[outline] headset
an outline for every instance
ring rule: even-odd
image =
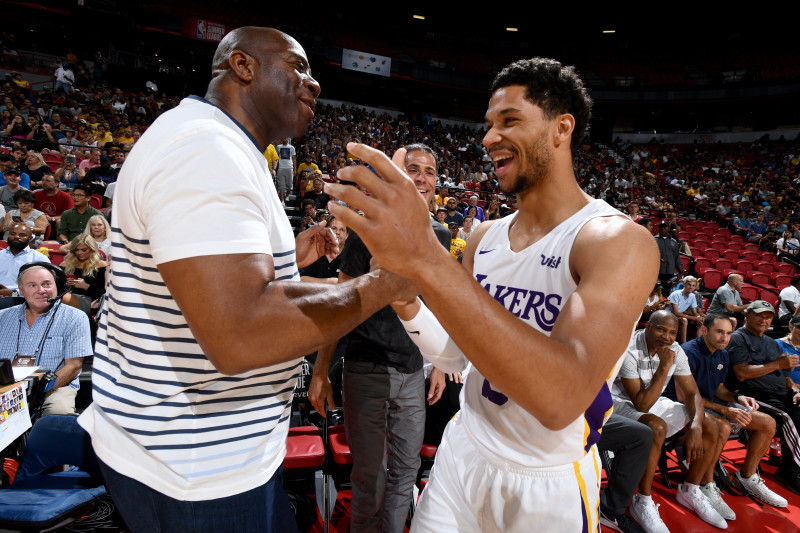
[[[21,277],[22,273],[33,267],[41,267],[45,268],[51,272],[55,281],[57,292],[56,296],[48,299],[49,304],[57,301],[61,298],[68,292],[67,279],[66,275],[61,268],[48,262],[39,261],[37,262],[32,262],[21,266],[19,270],[19,277]]]

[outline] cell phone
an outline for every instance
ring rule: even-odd
[[[76,156],[74,155],[67,155],[66,158],[66,162],[69,164],[75,164],[76,162]]]
[[[68,280],[73,280],[77,279],[75,275],[73,274],[69,274],[66,276]]]

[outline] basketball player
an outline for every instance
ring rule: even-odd
[[[439,246],[422,211],[427,209],[412,183],[400,169],[402,149],[392,164],[381,152],[354,143],[347,148],[375,168],[382,179],[362,167],[352,167],[341,177],[367,188],[369,197],[352,187],[326,185],[328,193],[364,211],[363,218],[343,207],[331,204],[331,210],[362,237],[379,264],[414,281],[430,310],[418,300],[394,305],[410,336],[433,363],[447,373],[462,370],[467,359],[474,364],[465,384],[463,410],[448,424],[432,474],[412,523],[412,531],[528,531],[533,527],[555,531],[596,531],[600,470],[594,445],[612,404],[609,390],[635,322],[656,279],[659,258],[652,236],[611,207],[584,194],[575,180],[572,157],[582,138],[590,116],[591,100],[574,70],[549,59],[516,61],[495,78],[486,118],[487,132],[483,141],[493,159],[500,186],[507,193],[517,193],[519,213],[497,221],[481,224],[467,244],[462,267]],[[475,322],[476,312],[482,327],[464,328],[462,324]]]

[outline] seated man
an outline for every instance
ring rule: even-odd
[[[679,336],[681,343],[686,342],[688,333],[691,325],[696,334],[693,336],[699,336],[701,333],[701,327],[705,316],[698,306],[696,297],[694,293],[698,287],[698,279],[692,276],[686,276],[683,280],[684,285],[682,290],[676,290],[670,294],[669,299],[672,305],[672,313],[679,319]]]
[[[74,207],[73,201],[69,193],[58,189],[58,182],[52,173],[45,173],[41,179],[42,188],[33,192],[36,199],[35,205],[36,209],[44,212],[48,219],[48,222],[59,222],[63,212]]]
[[[793,276],[790,281],[790,285],[780,291],[780,305],[778,311],[778,323],[782,326],[787,326],[792,317],[796,313],[798,304],[800,304],[800,276]]]
[[[726,349],[733,331],[731,320],[726,317],[709,313],[705,318],[701,337],[689,341],[681,346],[686,353],[692,373],[703,401],[707,414],[724,418],[732,425],[737,424],[750,432],[745,459],[742,469],[734,474],[748,493],[757,499],[775,507],[787,507],[787,501],[766,487],[764,481],[757,473],[758,464],[768,449],[772,438],[775,433],[775,422],[770,416],[758,411],[758,403],[751,397],[734,394],[725,386],[724,381],[728,373],[729,357]],[[676,400],[674,382],[670,383],[664,394]],[[719,449],[716,454],[721,453],[726,441],[721,440],[718,445]],[[709,482],[714,479],[710,472],[704,482]]]
[[[31,228],[24,223],[18,222],[12,224],[9,229],[7,239],[8,247],[0,251],[0,298],[11,296],[17,289],[17,279],[20,267],[25,264],[38,261],[49,262],[48,258],[38,251],[28,248],[33,237]]]
[[[732,334],[728,349],[731,367],[726,380],[727,388],[740,394],[745,394],[756,399],[764,412],[776,419],[778,435],[782,446],[782,461],[775,475],[791,490],[800,494],[800,436],[797,429],[800,424],[800,386],[787,376],[786,371],[798,366],[798,356],[782,353],[777,341],[765,335],[775,315],[774,309],[767,301],[757,300],[749,305],[746,311],[744,326]]]
[[[92,354],[88,317],[79,310],[59,302],[51,303],[58,293],[53,271],[43,265],[32,265],[22,270],[18,278],[19,292],[25,299],[25,303],[0,311],[0,358],[12,360],[14,365],[21,364],[23,356],[29,356],[31,364],[56,373],[57,379],[53,389],[48,393],[43,408],[43,415],[61,414],[66,415],[75,414],[75,400],[79,386],[78,376],[81,370],[83,358]]]
[[[734,330],[737,326],[737,319],[733,317],[733,313],[741,313],[748,307],[742,301],[738,291],[741,289],[744,279],[740,274],[730,274],[727,279],[726,283],[718,288],[713,297],[710,305],[708,309],[708,315],[720,315],[725,316],[731,320]]]
[[[633,518],[649,532],[668,532],[651,497],[652,483],[665,439],[682,431],[689,469],[685,481],[678,488],[676,498],[679,503],[695,512],[701,519],[717,527],[725,529],[727,524],[708,498],[717,494],[713,482],[700,486],[718,459],[717,448],[720,439],[727,439],[730,429],[729,423],[717,418],[704,416],[703,402],[691,373],[685,353],[675,341],[678,328],[678,319],[668,311],[661,310],[653,313],[645,329],[634,333],[624,357],[621,369],[612,389],[615,413],[638,421],[649,426],[653,432],[653,440],[646,469],[639,485],[639,492],[634,498],[629,510]],[[679,397],[684,399],[683,405],[662,396],[662,393],[673,374]]]
[[[75,186],[71,194],[72,196],[74,207],[63,212],[60,219],[58,241],[62,244],[66,244],[84,231],[89,219],[95,215],[102,215],[101,212],[90,205],[89,201],[93,193],[91,188],[86,185],[80,184]]]

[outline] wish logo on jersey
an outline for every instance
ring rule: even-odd
[[[559,314],[563,299],[561,295],[554,293],[549,294],[538,291],[498,284],[484,283],[488,275],[480,274],[475,274],[475,278],[482,287],[508,310],[517,317],[529,322],[532,316],[538,326],[545,332],[550,332]]]

